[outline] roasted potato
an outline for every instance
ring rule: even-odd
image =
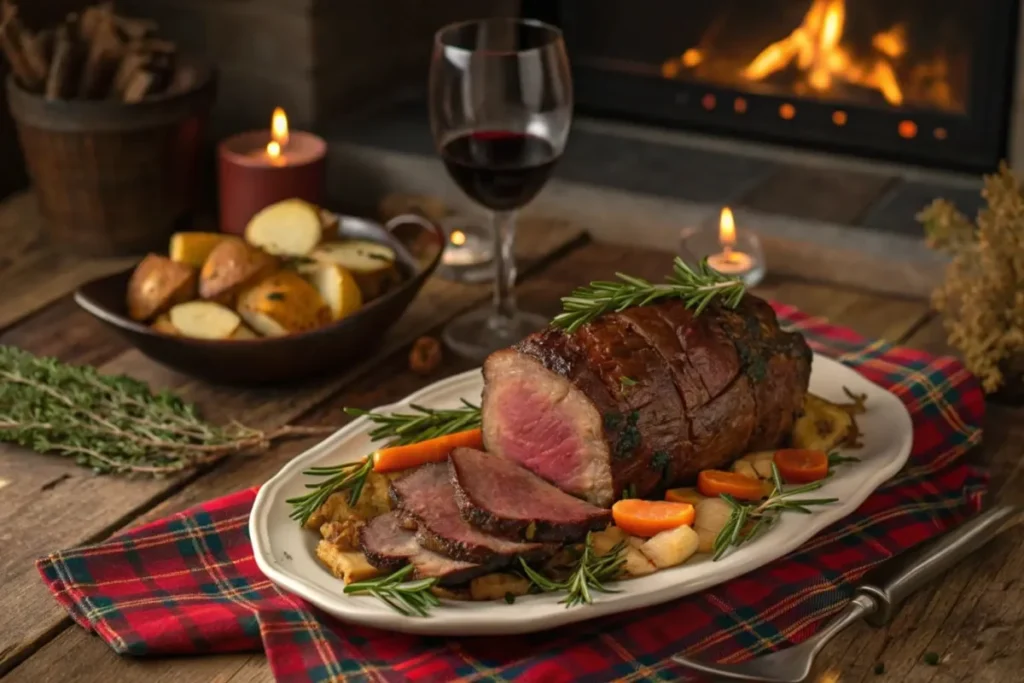
[[[679,565],[685,561],[697,551],[699,544],[699,538],[697,532],[689,526],[681,526],[674,529],[663,531],[648,539],[640,546],[639,550],[658,570]]]
[[[371,300],[381,295],[398,280],[398,272],[395,264],[396,256],[393,250],[384,245],[368,241],[349,241],[345,242],[328,242],[320,245],[311,253],[312,259],[325,263],[333,263],[341,266],[351,273],[355,279],[365,301]]]
[[[363,303],[362,294],[356,281],[352,274],[340,265],[324,263],[319,265],[306,276],[308,280],[317,290],[321,297],[330,308],[333,319],[340,320],[354,313],[360,309]]]
[[[712,497],[699,502],[695,507],[695,518],[693,527],[698,537],[698,552],[711,552],[715,539],[732,515],[732,507],[725,501],[718,497]]]
[[[151,253],[146,256],[135,269],[129,281],[127,293],[127,305],[129,316],[136,321],[147,321],[169,310],[173,305],[193,299],[196,293],[196,270],[189,265],[175,262],[166,257]]]
[[[327,324],[332,318],[330,309],[315,288],[294,271],[282,270],[262,280],[257,284],[243,292],[239,298],[238,309],[247,324],[262,336],[275,337],[312,330]]]
[[[619,528],[614,526],[610,526],[604,530],[590,534],[593,552],[599,556],[609,553],[620,541],[625,545],[624,554],[626,559],[623,569],[624,575],[631,577],[639,577],[653,573],[656,569],[653,563],[641,552],[640,547],[643,543],[643,539],[634,539]]]
[[[222,233],[198,232],[180,232],[172,235],[169,247],[169,257],[175,262],[187,264],[196,268],[201,268],[214,248],[222,242],[228,239],[239,239],[233,236]]]
[[[234,238],[224,240],[212,250],[204,263],[200,274],[199,293],[202,298],[231,306],[239,294],[244,290],[277,271],[280,265],[276,258],[240,239]]]
[[[472,600],[479,601],[504,599],[509,595],[518,597],[528,593],[531,585],[530,581],[519,575],[508,573],[494,573],[477,577],[470,582],[470,595]]]
[[[242,324],[241,320],[237,313],[220,304],[209,301],[196,300],[176,305],[170,311],[168,316],[171,324],[181,335],[189,337],[220,340],[233,338]]]
[[[321,562],[326,565],[335,577],[343,580],[345,584],[370,579],[380,575],[381,571],[369,564],[365,556],[361,552],[345,551],[325,540],[320,540],[317,546],[316,553]]]
[[[854,421],[850,413],[842,407],[809,393],[805,397],[802,414],[796,421],[791,436],[791,445],[795,448],[818,450],[828,452],[838,447],[846,441],[855,430]]]
[[[251,218],[245,229],[245,239],[250,244],[274,255],[299,257],[309,255],[321,240],[323,233],[323,219],[319,208],[301,199],[289,199],[271,205],[263,209]]]
[[[743,456],[733,463],[732,470],[734,472],[744,474],[747,476],[768,480],[772,480],[772,472],[771,465],[773,461],[775,451],[762,451],[749,454]]]

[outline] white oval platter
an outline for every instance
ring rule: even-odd
[[[810,391],[834,402],[847,400],[842,387],[867,396],[867,412],[857,419],[863,435],[863,448],[850,453],[861,461],[842,465],[813,497],[836,497],[840,502],[815,509],[815,513],[783,515],[771,530],[715,562],[700,553],[681,566],[615,584],[620,593],[598,594],[593,604],[568,609],[560,603],[562,594],[545,594],[520,597],[514,603],[445,601],[426,618],[404,617],[372,597],[343,595],[343,585],[314,556],[319,534],[300,528],[289,516],[288,498],[302,494],[308,479],[301,473],[308,468],[357,460],[373,450],[368,434],[372,423],[361,417],[294,459],[258,491],[249,524],[255,558],[261,571],[281,588],[299,596],[340,619],[369,626],[416,634],[476,636],[532,632],[669,601],[729,580],[764,565],[798,548],[815,534],[855,510],[870,493],[900,470],[911,452],[913,435],[911,419],[900,399],[836,361],[815,354],[810,383]],[[411,403],[438,408],[457,407],[461,397],[477,402],[483,386],[481,371],[472,370],[433,384],[392,405],[378,407],[377,412],[406,411]]]

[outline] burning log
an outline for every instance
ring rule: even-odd
[[[81,14],[70,14],[56,29],[40,31],[34,34],[23,27],[12,0],[0,0],[0,47],[18,83],[27,90],[42,93],[49,100],[79,98],[98,99],[109,98],[131,103],[168,92],[181,92],[195,85],[197,74],[191,66],[178,64],[176,44],[156,37],[158,25],[150,20],[124,17],[116,15],[112,2],[106,1],[83,10]]]

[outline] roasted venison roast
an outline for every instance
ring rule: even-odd
[[[777,447],[789,432],[802,407],[810,376],[811,352],[801,334],[783,332],[770,305],[748,293],[734,310],[713,303],[698,316],[675,300],[605,315],[569,334],[553,327],[532,335],[512,348],[493,353],[484,364],[483,426],[486,451],[508,457],[567,492],[600,506],[609,507],[628,486],[634,496],[646,496],[668,486],[691,482],[702,469],[725,467],[743,453]]]

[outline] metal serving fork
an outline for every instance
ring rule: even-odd
[[[958,563],[1008,528],[1024,520],[1020,506],[999,505],[944,536],[920,552],[911,553],[906,559],[896,559],[892,567],[886,567],[888,577],[877,584],[870,583],[859,586],[855,596],[844,610],[815,635],[799,645],[738,664],[722,664],[702,663],[680,656],[673,657],[674,661],[692,670],[729,680],[774,683],[800,683],[810,674],[814,658],[831,639],[849,625],[862,618],[875,627],[886,625],[892,618],[899,605],[914,592]]]

